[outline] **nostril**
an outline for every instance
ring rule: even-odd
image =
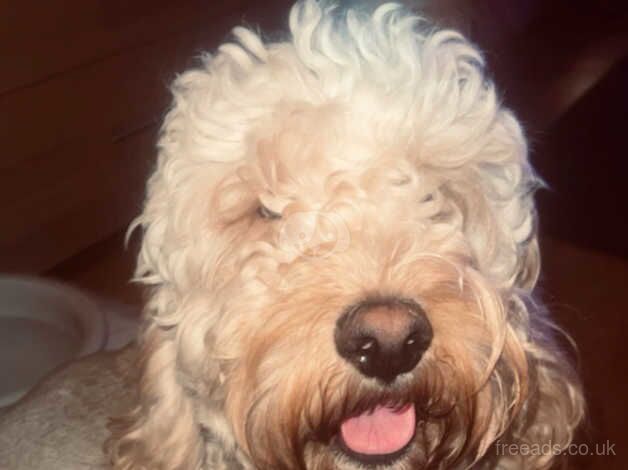
[[[377,357],[379,353],[379,346],[376,339],[371,337],[365,337],[367,338],[362,338],[358,341],[357,348],[355,352],[355,360],[359,369],[364,371],[373,361],[373,358]]]
[[[359,346],[359,350],[362,352],[369,352],[376,348],[376,340],[373,338],[368,337],[361,340]]]
[[[432,335],[431,326],[426,321],[424,324],[416,325],[413,330],[406,338],[404,342],[404,347],[412,349],[417,349],[422,348],[429,345]]]

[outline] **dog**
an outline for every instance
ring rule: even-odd
[[[290,10],[290,40],[267,44],[252,29],[234,28],[233,39],[173,82],[173,103],[162,128],[157,166],[149,180],[145,207],[133,226],[144,232],[136,275],[150,290],[138,344],[114,355],[100,355],[73,365],[44,382],[28,399],[2,416],[0,463],[12,468],[222,469],[548,469],[557,463],[582,420],[585,408],[580,381],[560,347],[560,332],[534,294],[540,267],[534,193],[541,183],[529,164],[524,134],[514,115],[502,106],[479,51],[457,32],[439,29],[395,4],[385,4],[370,12],[312,0],[303,0]],[[518,452],[524,446],[551,446],[552,452]]]

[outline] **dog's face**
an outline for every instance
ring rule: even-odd
[[[500,293],[478,269],[473,247],[464,232],[465,208],[460,206],[450,184],[456,173],[418,165],[415,147],[378,142],[378,137],[361,134],[351,123],[357,118],[350,109],[291,106],[275,115],[272,128],[263,128],[251,137],[247,160],[233,167],[214,188],[206,228],[214,246],[220,246],[206,305],[215,315],[207,332],[205,353],[220,363],[225,414],[239,442],[259,468],[353,468],[352,464],[373,463],[420,469],[432,460],[457,459],[463,441],[471,454],[503,430],[525,396],[527,367],[522,347],[507,324],[507,309]],[[191,329],[202,319],[188,319]]]
[[[478,52],[453,32],[417,33],[414,21],[388,5],[367,19],[348,14],[345,35],[333,35],[336,26],[314,2],[308,1],[292,10],[293,42],[266,46],[250,31],[236,30],[242,46],[228,45],[202,69],[184,74],[174,86],[175,106],[166,119],[157,170],[151,179],[145,212],[139,220],[146,230],[137,274],[156,287],[148,306],[140,405],[114,445],[114,462],[121,468],[137,463],[162,468],[220,468],[215,452],[259,469],[465,468],[487,457],[487,450],[500,436],[512,442],[569,442],[583,411],[578,385],[543,329],[540,311],[528,300],[539,269],[531,193],[536,179],[527,164],[525,143],[516,120],[497,103],[493,87],[484,77]],[[546,468],[553,456],[540,456],[534,468]]]

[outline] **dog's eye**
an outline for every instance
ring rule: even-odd
[[[269,209],[263,205],[260,205],[257,210],[257,214],[264,219],[273,220],[281,219],[282,215]]]

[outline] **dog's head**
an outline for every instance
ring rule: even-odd
[[[157,169],[150,180],[146,207],[139,221],[145,231],[137,276],[155,287],[146,312],[140,404],[113,446],[117,466],[152,463],[159,468],[221,468],[210,449],[219,447],[221,456],[261,469],[438,468],[466,467],[485,457],[495,440],[568,442],[583,410],[577,383],[552,347],[542,311],[529,300],[539,269],[532,193],[537,181],[527,162],[526,147],[518,122],[500,104],[477,51],[456,32],[432,30],[394,5],[385,5],[368,15],[352,11],[339,12],[306,0],[291,11],[292,41],[265,45],[251,30],[234,29],[237,42],[224,45],[199,68],[181,75],[173,86],[175,101],[163,128]],[[552,460],[547,456],[538,458],[538,469]]]

